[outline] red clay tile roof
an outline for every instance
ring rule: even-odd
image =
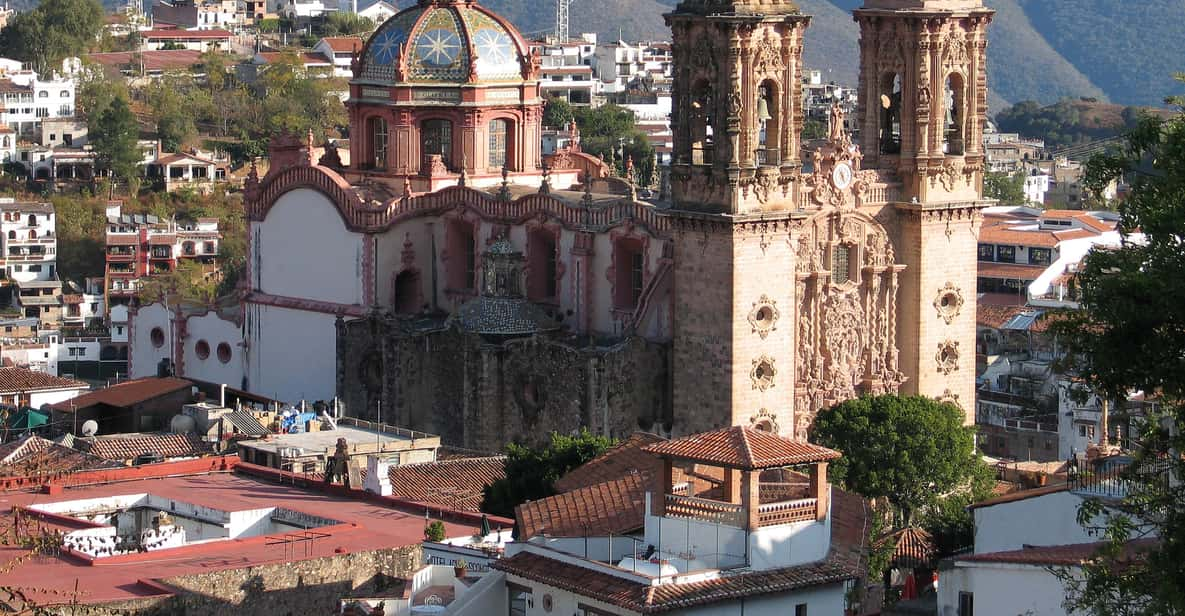
[[[599,456],[568,473],[555,482],[554,487],[559,492],[566,492],[621,478],[633,472],[653,473],[656,477],[661,472],[662,464],[660,458],[643,450],[645,446],[666,440],[658,435],[642,432],[637,432],[615,445]]]
[[[152,434],[118,435],[76,439],[76,444],[80,449],[105,459],[127,461],[146,453],[157,454],[165,458],[198,457],[213,453],[211,444],[202,441],[200,437],[192,433],[182,434],[158,433]]]
[[[363,41],[357,37],[324,37],[323,39],[334,52],[353,52],[360,51],[363,45]]]
[[[1002,306],[979,303],[976,309],[976,321],[977,325],[999,329],[1010,320],[1017,315],[1031,309],[1026,306],[1021,305],[1017,306]]]
[[[1004,224],[996,226],[984,226],[981,230],[978,241],[982,243],[1029,246],[1052,248],[1057,246],[1059,240],[1052,231],[1040,230],[1019,230],[1010,228]]]
[[[479,512],[483,497],[483,488],[497,480],[505,477],[504,456],[461,458],[426,463],[410,464],[390,467],[389,474],[393,496],[424,503],[429,503],[464,511]]]
[[[135,64],[138,70],[141,60],[144,66],[144,70],[148,72],[181,69],[188,68],[201,62],[202,51],[192,50],[148,50],[140,53],[130,52],[114,52],[92,53],[87,56],[88,60],[110,67],[117,68]]]
[[[992,498],[970,505],[969,508],[973,509],[1024,500],[1037,497],[1060,492],[1067,491],[1069,487],[1068,484],[1063,483],[1061,484],[1046,486],[1013,492],[997,497]]]
[[[0,393],[25,392],[40,390],[51,390],[72,388],[81,389],[89,389],[89,385],[84,382],[52,375],[19,367],[0,368]]]
[[[172,30],[158,29],[145,31],[139,33],[142,40],[159,39],[228,39],[234,35],[226,30],[219,29],[197,30]]]
[[[958,562],[984,562],[1021,564],[1045,566],[1076,566],[1092,559],[1106,543],[1102,542],[1045,546],[1025,546],[1019,550],[975,554],[959,557]],[[1158,539],[1147,538],[1130,541],[1124,546],[1123,558],[1128,559],[1153,549],[1160,543]]]
[[[650,474],[630,473],[623,477],[570,491],[565,493],[521,504],[515,510],[521,537],[527,538],[544,534],[555,537],[605,536],[611,534],[622,534],[640,529],[645,525],[645,494],[651,487]]]
[[[1024,280],[1034,281],[1045,271],[1046,267],[1029,265],[986,262],[978,262],[978,277]]]
[[[757,572],[747,572],[699,582],[652,586],[555,559],[536,553],[524,551],[491,564],[492,568],[624,608],[646,614],[658,613],[718,602],[843,582],[856,577],[854,571],[837,558],[830,558],[810,564]]]
[[[0,476],[9,477],[39,476],[93,469],[123,467],[120,463],[104,459],[64,446],[31,434],[23,439],[0,446]]]
[[[718,430],[653,444],[645,447],[645,451],[658,455],[748,470],[779,467],[825,461],[841,457],[838,452],[806,442],[796,441],[748,426],[732,426]]]
[[[72,412],[73,409],[84,408],[100,404],[118,407],[125,407],[191,387],[193,383],[187,380],[174,377],[157,378],[151,377],[123,382],[52,405],[54,410]]]

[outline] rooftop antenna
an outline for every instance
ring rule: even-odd
[[[569,6],[573,0],[556,0],[556,19],[555,36],[559,45],[567,42],[569,38]]]

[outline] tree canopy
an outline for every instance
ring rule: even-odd
[[[1027,201],[1024,189],[1024,181],[1025,177],[1023,173],[1009,174],[1001,172],[987,172],[984,177],[984,196],[999,200],[1001,205],[1025,205]]]
[[[13,15],[6,26],[0,32],[0,55],[30,64],[35,71],[41,74],[60,67],[63,59],[74,56],[81,56],[95,44],[103,25],[103,8],[98,0],[43,0],[35,9]]]
[[[514,443],[506,446],[505,477],[484,488],[482,511],[493,514],[513,517],[515,507],[524,502],[555,495],[554,482],[568,472],[601,454],[613,444],[613,440],[605,437],[594,435],[584,429],[578,436],[569,436],[553,433],[549,444],[544,447],[530,447]]]
[[[1079,523],[1096,526],[1108,541],[1098,558],[1083,568],[1083,576],[1066,576],[1069,606],[1101,616],[1176,615],[1185,612],[1185,464],[1180,453],[1185,451],[1185,277],[1185,113],[1185,99],[1169,99],[1178,113],[1171,118],[1143,117],[1120,152],[1097,156],[1088,162],[1085,183],[1096,192],[1114,179],[1125,178],[1131,186],[1128,197],[1119,204],[1120,230],[1126,240],[1118,249],[1091,251],[1076,276],[1081,310],[1061,313],[1049,327],[1068,351],[1063,368],[1079,376],[1088,389],[1111,400],[1125,400],[1129,391],[1140,390],[1160,402],[1155,410],[1147,410],[1142,430],[1134,439],[1134,461],[1126,470],[1129,492],[1116,507],[1104,508],[1101,501],[1088,500],[1079,513]],[[1131,559],[1123,550],[1130,536],[1159,536],[1158,545],[1142,558]]]
[[[573,112],[572,107],[568,101],[562,98],[553,96],[548,99],[544,107],[543,122],[544,126],[560,129],[567,126],[573,120]]]
[[[982,473],[983,466],[974,448],[974,428],[963,424],[965,414],[954,405],[919,396],[882,395],[876,397],[864,396],[821,411],[816,418],[813,436],[821,444],[838,450],[844,454],[833,466],[833,477],[849,489],[870,498],[883,498],[892,504],[903,524],[908,524],[915,511],[934,502],[938,496],[965,486]]]
[[[581,133],[581,145],[584,151],[601,157],[608,161],[612,160],[619,174],[624,174],[625,167],[622,152],[633,162],[637,184],[648,185],[654,178],[654,149],[645,133],[636,127],[635,115],[629,110],[615,104],[608,104],[596,108],[584,107],[574,109],[574,116]]]
[[[139,176],[138,164],[143,156],[138,146],[138,126],[126,100],[116,96],[98,117],[98,121],[90,124],[89,138],[96,155],[96,166],[111,173],[119,179],[130,181]]]

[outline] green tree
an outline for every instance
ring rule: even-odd
[[[1003,205],[1023,205],[1027,203],[1024,187],[1024,173],[1009,174],[1001,172],[987,172],[984,177],[984,196],[996,199]]]
[[[635,169],[637,183],[645,185],[652,183],[654,173],[654,150],[646,134],[637,128],[634,114],[629,110],[615,104],[609,104],[594,108],[577,108],[573,113],[581,133],[582,150],[615,162],[616,172],[620,175],[624,174],[624,163],[622,153],[632,161]]]
[[[317,31],[322,36],[342,36],[360,34],[370,32],[376,28],[374,23],[370,18],[347,12],[333,12],[325,14]]]
[[[821,121],[813,119],[806,119],[804,123],[802,134],[802,140],[825,139],[828,135],[827,125]]]
[[[614,443],[610,438],[593,435],[584,428],[578,436],[567,436],[553,433],[549,444],[543,448],[529,447],[513,443],[506,447],[505,477],[487,486],[484,491],[482,511],[493,514],[513,517],[515,507],[524,502],[555,495],[554,482],[568,472],[601,454]]]
[[[79,114],[85,117],[98,119],[116,98],[121,98],[126,101],[130,98],[124,79],[118,76],[106,76],[102,66],[92,64],[85,67],[78,84],[78,93],[77,98]]]
[[[205,304],[213,303],[217,296],[217,276],[206,272],[200,263],[189,260],[182,260],[176,268],[166,273],[153,274],[142,282],[139,297],[144,304],[159,301],[167,297],[178,298],[183,301]]]
[[[57,265],[60,278],[66,280],[82,281],[85,277],[102,276],[104,272],[105,237],[104,233],[106,222],[105,199],[83,197],[79,195],[56,196],[51,199],[55,212],[55,231],[58,237]]]
[[[568,126],[573,118],[573,114],[572,107],[568,101],[559,97],[553,96],[548,99],[544,107],[543,124],[546,126],[559,129]]]
[[[136,121],[125,99],[117,96],[99,116],[97,122],[91,124],[89,138],[96,155],[96,166],[100,169],[110,172],[118,178],[132,183],[139,175],[138,165],[142,157],[138,144],[138,129]]]
[[[103,25],[103,9],[98,0],[44,0],[35,9],[13,15],[6,27],[0,30],[0,55],[28,63],[40,74],[59,67],[63,59],[73,56],[81,56],[98,42],[98,37]]]
[[[1069,606],[1101,616],[1185,614],[1185,461],[1180,454],[1185,451],[1185,131],[1185,98],[1169,99],[1177,113],[1170,118],[1142,117],[1120,152],[1097,156],[1088,163],[1084,181],[1095,192],[1113,180],[1124,177],[1132,188],[1120,206],[1120,232],[1130,240],[1133,233],[1142,233],[1143,240],[1126,241],[1117,249],[1090,252],[1077,276],[1080,310],[1059,315],[1049,327],[1068,352],[1064,368],[1079,375],[1090,390],[1110,400],[1124,400],[1132,389],[1158,394],[1160,405],[1148,415],[1137,437],[1133,463],[1126,469],[1129,493],[1115,506],[1088,499],[1079,512],[1079,522],[1102,532],[1107,541],[1099,556],[1083,567],[1083,577],[1065,576]],[[1123,550],[1130,537],[1159,536],[1156,546],[1135,559]]]
[[[833,477],[848,488],[867,497],[885,499],[893,506],[900,526],[909,525],[916,511],[935,502],[938,496],[965,487],[982,474],[982,465],[974,448],[974,428],[964,425],[964,413],[954,405],[919,396],[882,395],[877,397],[863,396],[820,412],[815,421],[814,438],[821,444],[838,450],[844,454],[833,466]]]

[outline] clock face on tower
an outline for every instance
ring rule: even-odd
[[[846,162],[838,162],[835,166],[832,172],[831,178],[834,185],[837,189],[842,190],[846,189],[851,183],[853,179],[853,171],[850,165]]]

